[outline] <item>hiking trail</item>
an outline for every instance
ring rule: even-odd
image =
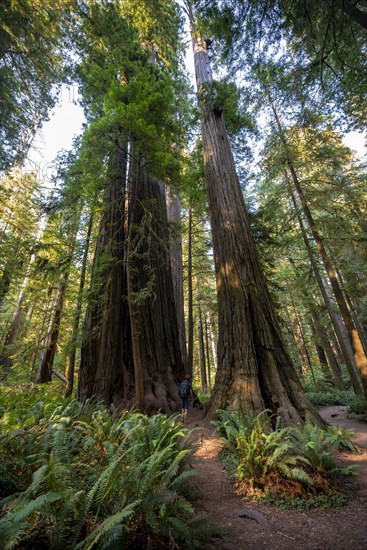
[[[193,498],[196,509],[205,513],[210,524],[226,529],[227,535],[213,538],[203,546],[203,549],[230,550],[256,549],[285,550],[311,549],[316,550],[366,550],[367,546],[367,423],[348,417],[348,407],[323,407],[319,413],[331,424],[354,430],[355,434],[352,439],[363,451],[359,455],[348,452],[340,453],[338,460],[343,464],[355,464],[358,469],[358,476],[349,479],[349,500],[346,506],[334,509],[303,511],[298,509],[281,510],[275,506],[245,501],[234,492],[234,485],[222,466],[219,456],[223,444],[216,434],[214,427],[204,416],[203,410],[189,409],[186,427],[195,429],[193,436],[195,443],[194,467],[199,472],[193,482],[197,488]]]

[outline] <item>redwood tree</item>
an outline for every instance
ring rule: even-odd
[[[92,49],[84,43],[87,52],[82,66],[86,97],[90,104],[88,110],[93,121],[91,134],[94,141],[97,135],[108,152],[111,135],[115,140],[114,152],[109,151],[110,163],[107,180],[103,168],[103,155],[99,176],[106,186],[89,302],[87,310],[82,347],[78,396],[83,400],[94,395],[109,403],[117,399],[120,405],[136,403],[141,410],[158,410],[173,411],[179,408],[178,383],[184,374],[173,291],[169,250],[170,246],[164,186],[160,178],[172,184],[178,174],[176,167],[179,145],[177,117],[177,99],[173,92],[171,66],[175,66],[172,56],[177,38],[176,6],[172,1],[160,2],[153,10],[150,2],[111,3],[105,6],[97,2],[91,4],[91,16],[85,23],[94,42]],[[104,75],[103,83],[96,82],[90,72],[90,64],[98,66],[97,76]]]
[[[127,155],[120,143],[116,143],[111,159],[108,177],[108,184],[104,193],[103,206],[96,249],[89,302],[86,314],[82,347],[77,395],[82,400],[95,395],[108,403],[112,402],[114,395],[119,393],[122,398],[129,399],[129,387],[133,385],[134,377],[128,338],[125,334],[128,330],[128,313],[126,297],[126,272],[124,260],[125,250],[125,240],[124,213],[127,164]]]
[[[138,407],[147,411],[160,409],[167,412],[179,409],[178,383],[183,379],[185,372],[181,353],[169,251],[169,238],[164,187],[162,183],[146,172],[144,161],[134,162],[130,184],[128,215],[129,220],[128,253],[127,261],[128,269],[128,298],[131,321],[132,341],[135,373],[136,399]]]
[[[209,412],[213,414],[220,408],[242,406],[256,412],[269,408],[283,415],[285,422],[301,422],[308,411],[316,421],[322,422],[305,397],[285,346],[257,252],[242,191],[238,179],[221,109],[216,100],[207,50],[207,42],[199,33],[190,9],[196,80],[199,93],[201,109],[201,125],[206,182],[210,209],[217,285],[219,334],[218,339],[218,368]]]

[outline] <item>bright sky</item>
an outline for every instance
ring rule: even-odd
[[[77,86],[68,87],[63,85],[61,90],[59,102],[50,115],[50,119],[43,124],[42,128],[38,131],[28,156],[27,169],[37,172],[41,181],[49,179],[53,170],[53,161],[60,150],[71,150],[73,138],[81,134],[84,120],[83,108],[77,104],[78,95]]]
[[[366,141],[364,133],[362,132],[353,131],[344,136],[343,140],[347,146],[356,151],[356,152],[360,158],[366,160],[367,151],[365,145]]]

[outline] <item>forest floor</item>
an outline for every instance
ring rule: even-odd
[[[224,469],[218,456],[224,445],[216,435],[213,425],[205,418],[203,410],[189,409],[186,426],[195,429],[195,468],[199,471],[194,483],[198,488],[198,494],[194,496],[194,503],[197,510],[205,513],[210,524],[225,529],[227,533],[224,537],[213,538],[204,546],[205,550],[236,550],[266,548],[273,550],[302,550],[306,549],[321,550],[367,550],[367,423],[348,415],[348,408],[343,406],[323,407],[319,413],[331,424],[355,431],[352,441],[361,448],[361,454],[343,452],[338,455],[340,465],[356,464],[358,471],[358,476],[348,478],[346,489],[348,500],[347,504],[340,508],[303,511],[298,509],[282,510],[278,506],[267,504],[260,504],[255,501],[245,501],[239,496],[235,494],[233,482]],[[239,517],[243,513],[255,516],[256,520],[246,516]]]

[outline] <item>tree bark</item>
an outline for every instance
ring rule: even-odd
[[[205,336],[205,345],[207,360],[207,379],[210,392],[212,388],[211,373],[211,368],[210,351],[210,347],[209,343],[210,341],[209,330],[209,326],[208,315],[204,315]]]
[[[127,171],[127,148],[116,143],[114,152],[112,153],[108,175],[108,183],[104,196],[103,211],[101,219],[92,274],[90,297],[86,313],[81,350],[81,356],[77,396],[82,401],[93,396],[109,404],[116,398],[127,406],[131,405],[134,396],[133,391],[134,381],[130,347],[129,326],[126,280],[125,257],[126,236],[125,231],[125,191]]]
[[[198,307],[198,335],[200,355],[200,364],[201,384],[201,388],[204,393],[207,389],[206,363],[205,353],[204,340],[204,331],[203,326],[202,313],[200,305]]]
[[[173,283],[174,295],[178,323],[180,347],[183,362],[186,370],[187,366],[187,354],[186,343],[185,322],[184,303],[183,280],[182,242],[181,225],[181,205],[178,193],[170,187],[166,187],[166,193],[167,215],[168,223],[171,224],[170,231],[170,247],[171,269]]]
[[[188,222],[188,262],[187,273],[188,305],[188,343],[187,366],[187,372],[192,380],[193,374],[193,343],[194,339],[193,302],[193,284],[192,265],[193,261],[192,248],[193,232],[192,227],[193,223],[192,218],[192,208],[190,204],[188,215],[189,215]]]
[[[237,175],[222,115],[218,107],[214,107],[210,100],[211,73],[205,40],[197,35],[192,31],[196,79],[202,111],[201,122],[205,173],[212,227],[218,301],[218,368],[209,412],[212,416],[216,411],[228,407],[237,408],[241,406],[257,413],[267,408],[283,413],[284,422],[303,422],[308,411],[318,423],[323,423],[316,411],[305,397],[284,344],[279,325],[259,260],[243,196]]]
[[[167,412],[178,411],[181,407],[177,388],[184,377],[185,372],[180,349],[169,253],[169,236],[164,188],[162,183],[147,173],[142,160],[137,162],[135,153],[130,178],[128,218],[129,218],[128,266],[128,300],[130,312],[137,397],[138,407],[148,413],[160,410]]]

